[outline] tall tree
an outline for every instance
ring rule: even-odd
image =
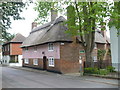
[[[115,26],[118,31],[118,33],[116,34],[120,35],[120,1],[116,2],[114,2],[114,6],[112,6],[110,12],[109,10],[110,14],[110,19],[109,23],[108,23],[110,28],[113,26]]]
[[[17,1],[13,2],[12,1],[8,2],[4,1],[0,2],[0,28],[1,32],[0,35],[1,33],[0,37],[1,35],[0,40],[3,41],[8,41],[12,39],[14,35],[10,35],[12,34],[8,33],[8,29],[12,27],[9,26],[11,26],[11,22],[12,18],[14,20],[24,19],[24,18],[20,16],[20,13],[24,10],[22,9],[26,7],[25,6],[29,4],[30,3],[31,3],[31,0],[29,0],[29,2],[24,2],[26,3],[20,2],[15,2]]]
[[[0,28],[2,32],[1,35],[2,33],[2,40],[9,41],[7,40],[11,40],[10,39],[12,35],[9,35],[11,34],[6,31],[10,28],[11,22],[12,17],[14,20],[22,19],[20,16],[20,12],[22,12],[22,8],[26,6],[25,5],[23,2],[4,2],[4,1],[0,3],[0,13],[1,11],[0,16]],[[10,38],[8,38],[9,36]]]
[[[102,27],[106,25],[107,20],[106,18],[110,16],[112,17],[115,13],[113,15],[113,11],[115,12],[113,8],[111,8],[112,2],[111,3],[105,2],[90,2],[90,0],[87,1],[89,2],[79,2],[76,0],[73,2],[68,2],[64,1],[64,4],[62,0],[62,5],[59,1],[59,3],[49,2],[37,2],[36,5],[35,10],[37,10],[38,11],[40,15],[39,14],[38,18],[43,18],[43,19],[49,15],[48,12],[50,12],[51,8],[49,7],[54,4],[56,7],[57,5],[55,4],[61,4],[61,7],[67,6],[67,7],[69,6],[68,10],[70,11],[69,17],[66,23],[67,23],[68,27],[69,28],[67,32],[74,36],[79,36],[81,39],[82,45],[85,51],[86,61],[87,62],[89,62],[92,67],[93,65],[92,52],[94,48],[95,32],[98,28],[102,30],[105,30],[105,27]],[[54,8],[60,10],[62,10],[58,7]],[[118,16],[114,16],[115,19]],[[98,27],[101,26],[101,28]],[[43,9],[43,13],[42,11]]]

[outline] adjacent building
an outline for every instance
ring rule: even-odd
[[[25,37],[19,33],[17,34],[16,34],[14,38],[10,41],[3,44],[2,47],[2,51],[3,59],[2,60],[3,64],[16,63],[20,64],[21,66],[22,64],[22,59],[21,61],[22,57],[22,49],[20,47],[22,43],[25,39]]]
[[[118,31],[114,26],[110,28],[110,33],[111,47],[112,61],[112,66],[115,67],[116,71],[119,71],[119,61],[120,60],[119,57],[120,59],[119,55],[120,57],[119,52],[120,47],[119,49],[120,41],[119,42],[120,38],[119,40],[120,36],[120,35],[117,35]]]

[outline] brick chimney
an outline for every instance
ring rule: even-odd
[[[57,18],[58,14],[57,10],[53,10],[52,8],[51,13],[51,21],[53,21]]]
[[[32,25],[32,30],[37,27],[37,23],[35,22],[33,22]]]

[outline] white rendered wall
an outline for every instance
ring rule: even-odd
[[[18,63],[10,63],[9,66],[22,66],[22,55],[18,55]]]
[[[10,56],[8,55],[4,55],[3,58],[3,64],[9,64],[10,58]]]
[[[118,42],[117,29],[114,27],[113,26],[110,30],[110,38],[111,44],[111,48],[112,62],[112,66],[115,67],[116,70],[118,70]]]
[[[18,55],[18,61],[20,66],[22,66],[22,55]]]

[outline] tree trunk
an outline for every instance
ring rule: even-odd
[[[88,51],[90,50],[85,50],[85,56],[86,58],[85,67],[94,67],[94,65],[92,57],[92,52]]]

